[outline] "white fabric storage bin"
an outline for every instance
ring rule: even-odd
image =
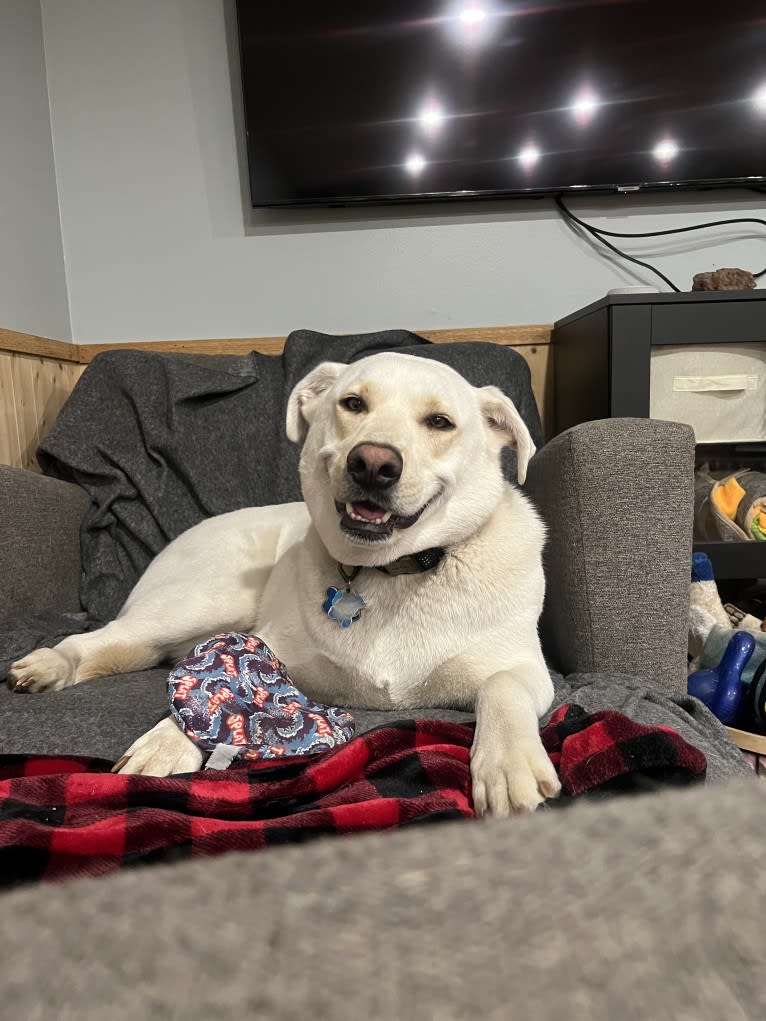
[[[650,366],[650,417],[682,422],[692,426],[698,443],[741,442],[761,442],[766,440],[766,342],[742,344],[657,346],[652,348]]]

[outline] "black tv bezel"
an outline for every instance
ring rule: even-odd
[[[719,191],[727,189],[751,189],[755,192],[766,190],[766,174],[733,178],[698,179],[600,184],[589,185],[585,184],[521,188],[424,192],[389,193],[364,196],[322,196],[265,201],[255,201],[254,145],[248,129],[249,119],[240,16],[241,0],[235,0],[235,13],[237,44],[244,123],[246,156],[250,202],[253,210],[261,209],[383,207],[425,204],[452,203],[551,198],[557,196],[600,196],[657,193],[662,194],[699,191]]]
[[[433,192],[356,196],[298,198],[280,201],[256,201],[253,194],[253,172],[248,154],[249,193],[252,209],[329,208],[338,208],[450,203],[551,198],[557,196],[591,196],[720,191],[727,189],[750,189],[757,192],[766,190],[766,175],[756,177],[668,182],[649,182],[640,184],[569,186],[521,189],[447,192]]]

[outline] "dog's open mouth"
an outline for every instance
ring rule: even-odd
[[[380,540],[389,537],[395,529],[404,529],[413,526],[435,497],[425,503],[416,513],[407,516],[396,514],[386,508],[368,500],[342,502],[335,501],[336,509],[341,516],[339,525],[343,531],[353,536],[373,540]]]

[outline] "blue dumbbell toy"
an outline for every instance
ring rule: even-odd
[[[705,703],[722,723],[729,726],[733,725],[739,716],[746,688],[741,679],[743,671],[756,647],[755,637],[746,631],[737,631],[730,640],[718,666],[714,669],[701,669],[688,676],[687,683],[687,692]]]

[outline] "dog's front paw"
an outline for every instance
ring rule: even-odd
[[[203,758],[202,752],[183,732],[172,717],[168,716],[149,731],[137,739],[114,766],[112,772],[158,776],[167,776],[172,774],[194,772],[200,769]]]
[[[471,768],[474,808],[477,816],[490,815],[504,818],[512,813],[525,813],[533,811],[548,798],[559,796],[561,786],[554,767],[540,741],[536,740],[517,744],[513,747],[494,747],[475,743],[471,754]]]
[[[59,690],[75,683],[75,668],[68,658],[54,648],[41,648],[31,652],[11,665],[7,678],[8,685],[12,690],[22,692],[31,692],[47,690]]]

